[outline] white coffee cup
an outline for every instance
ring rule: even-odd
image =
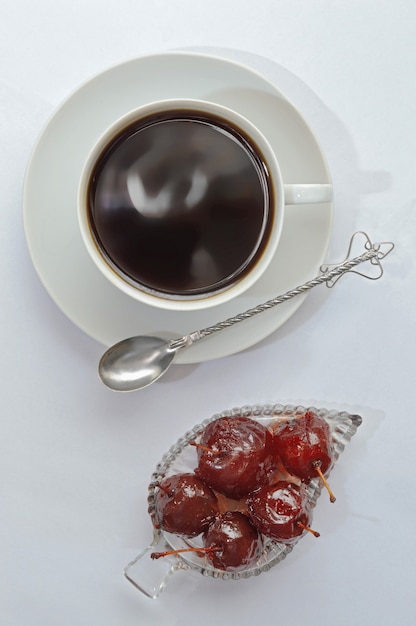
[[[84,165],[78,191],[78,221],[85,246],[98,268],[111,283],[131,297],[146,304],[164,309],[188,311],[216,306],[240,295],[259,280],[275,255],[283,227],[285,210],[290,210],[290,205],[331,202],[333,187],[329,184],[285,184],[273,149],[262,133],[247,119],[229,108],[207,101],[184,99],[170,99],[151,103],[133,110],[114,123],[97,142]]]

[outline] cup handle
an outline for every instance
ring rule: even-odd
[[[285,205],[309,204],[316,203],[324,203],[331,202],[333,198],[333,190],[331,184],[285,184],[284,189]]]
[[[124,568],[124,575],[128,581],[144,594],[152,599],[156,599],[165,588],[171,576],[180,569],[185,569],[183,562],[177,555],[170,555],[157,559],[152,559],[150,555],[154,552],[163,552],[172,549],[160,534],[155,533],[153,542]]]

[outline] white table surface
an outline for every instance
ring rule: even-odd
[[[0,531],[0,622],[6,626],[117,626],[197,624],[281,624],[300,626],[416,624],[416,564],[414,470],[416,435],[413,399],[415,382],[416,230],[415,120],[416,4],[410,0],[294,0],[133,1],[63,0],[0,0],[0,185],[2,200],[0,239],[2,302],[1,308]],[[74,326],[48,296],[31,263],[22,226],[22,187],[29,154],[45,122],[68,93],[98,72],[129,58],[174,49],[203,51],[243,62],[276,83],[310,123],[326,155],[334,182],[335,210],[328,261],[338,261],[353,230],[366,230],[376,241],[393,240],[397,248],[385,262],[385,276],[376,283],[350,276],[331,292],[324,287],[314,290],[293,317],[269,338],[243,353],[196,365],[176,365],[161,382],[136,394],[112,394],[98,380],[95,367],[104,347]],[[338,461],[330,479],[338,501],[333,505],[322,497],[313,517],[321,539],[305,538],[284,562],[261,576],[244,581],[215,581],[196,574],[178,573],[158,600],[147,599],[122,577],[123,566],[151,541],[151,527],[146,508],[146,492],[150,475],[163,453],[191,426],[224,409],[255,403],[294,403],[345,409],[363,415],[363,425]]]

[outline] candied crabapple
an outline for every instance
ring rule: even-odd
[[[204,546],[208,549],[212,549],[209,553],[209,560],[214,567],[220,569],[228,571],[239,571],[247,568],[255,564],[261,555],[263,544],[261,536],[259,532],[250,521],[246,515],[237,511],[228,511],[218,516],[209,526],[204,535]]]
[[[283,421],[273,427],[274,435],[275,450],[287,472],[296,476],[307,484],[313,477],[320,476],[329,492],[331,501],[335,500],[324,477],[334,465],[334,449],[328,423],[321,417],[311,411],[307,411],[304,415],[287,421]]]
[[[238,500],[245,496],[254,489],[267,482],[269,477],[276,468],[277,462],[273,443],[274,439],[272,433],[265,426],[253,419],[239,415],[218,418],[206,426],[203,432],[199,443],[195,443],[198,453],[198,463],[195,473],[215,490],[234,500]]]
[[[220,570],[236,572],[246,569],[254,565],[261,555],[263,546],[262,537],[245,514],[237,511],[228,511],[217,516],[203,536],[203,547],[186,548],[152,553],[150,558],[155,559],[175,554],[195,552],[200,556],[205,555],[212,566]]]
[[[310,528],[312,516],[310,503],[304,486],[286,481],[280,481],[275,484],[261,487],[249,495],[247,502],[248,517],[260,533],[286,544],[291,544],[306,530],[317,536],[320,534]]]
[[[195,536],[205,531],[218,513],[218,505],[216,496],[211,488],[200,479],[192,473],[181,473],[164,478],[158,485],[158,489],[155,495],[155,514],[160,528],[168,532],[189,537]]]

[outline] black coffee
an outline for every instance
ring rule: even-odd
[[[167,296],[193,297],[224,289],[250,270],[261,254],[267,241],[272,219],[273,198],[267,168],[260,154],[240,130],[214,116],[186,111],[171,111],[148,117],[125,129],[102,153],[92,175],[88,192],[90,225],[98,246],[114,269],[134,285],[138,283],[146,290],[160,292]]]

